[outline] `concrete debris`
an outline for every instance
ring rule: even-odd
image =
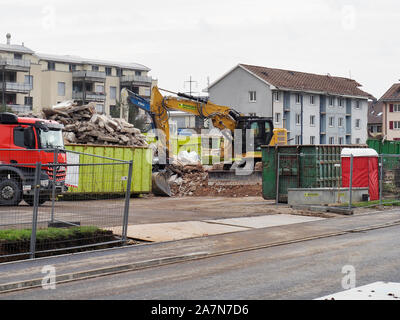
[[[171,175],[168,182],[169,182],[173,196],[177,197],[194,196],[208,196],[235,197],[258,196],[262,196],[262,188],[261,184],[249,185],[222,185],[214,184],[210,185],[208,179],[209,179],[208,172],[201,164],[191,165],[185,165],[175,160],[168,168],[170,171]]]
[[[116,119],[102,114],[98,114],[93,103],[86,105],[79,106],[71,101],[67,101],[57,105],[52,108],[43,109],[44,118],[50,120],[54,120],[64,125],[64,137],[65,143],[76,144],[90,144],[113,145],[117,145],[141,147],[148,147],[147,142],[145,140],[145,136],[141,134],[140,130],[136,128],[131,124],[122,119]]]

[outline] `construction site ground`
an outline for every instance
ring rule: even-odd
[[[165,198],[148,195],[140,198],[132,198],[130,204],[130,210],[128,228],[128,237],[140,240],[158,242],[198,237],[242,231],[253,229],[294,224],[332,218],[345,218],[340,214],[293,209],[286,205],[275,205],[274,201],[267,201],[260,197],[242,197],[238,198],[226,197],[191,197]],[[55,218],[62,221],[78,222],[82,225],[93,225],[111,230],[118,234],[122,233],[122,204],[125,199],[116,199],[112,200],[72,201],[60,201],[56,203]],[[11,226],[17,220],[19,224],[24,223],[29,227],[32,219],[32,208],[24,203],[17,207],[0,207],[0,212],[3,229]],[[51,217],[51,202],[46,202],[39,210],[39,228],[46,226]],[[355,214],[371,212],[377,209],[356,209]]]

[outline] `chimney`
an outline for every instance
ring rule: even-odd
[[[11,34],[9,33],[8,32],[6,36],[7,40],[7,45],[10,45]]]

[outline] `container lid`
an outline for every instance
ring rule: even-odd
[[[344,148],[341,153],[341,157],[349,157],[352,155],[355,157],[378,157],[378,152],[377,154],[376,150],[369,148]]]

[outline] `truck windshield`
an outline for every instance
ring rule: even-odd
[[[47,130],[49,131],[40,130],[40,134],[41,148],[44,149],[49,149],[56,148],[63,149],[64,147],[63,139],[61,130]]]

